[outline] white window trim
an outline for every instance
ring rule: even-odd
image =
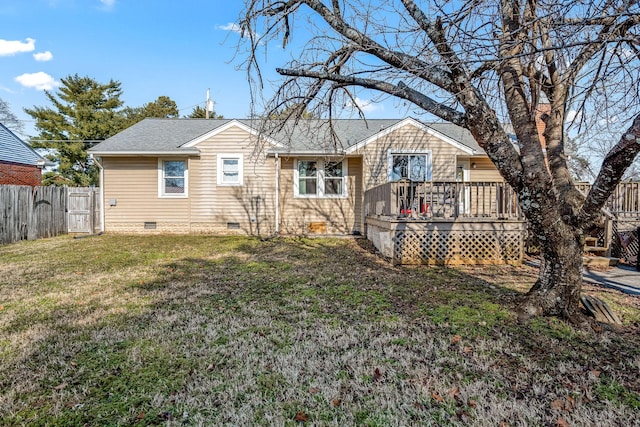
[[[243,173],[244,169],[243,154],[241,153],[221,153],[217,155],[217,186],[243,186]],[[238,159],[238,182],[223,182],[223,159]]]
[[[335,162],[332,160],[325,160],[314,158],[303,158],[294,160],[294,197],[297,198],[335,199],[348,198],[348,161],[345,157],[341,162],[342,166],[343,193],[339,195],[324,195],[324,189],[325,181],[324,168],[325,162]],[[317,194],[307,195],[299,193],[299,161],[314,161],[318,163],[317,182]]]
[[[158,198],[188,198],[188,172],[189,164],[188,159],[182,158],[158,158]],[[184,193],[165,193],[164,190],[165,179],[164,174],[164,169],[163,165],[165,161],[180,161],[184,162],[185,166],[184,179]]]
[[[432,166],[433,162],[431,150],[393,150],[389,149],[387,152],[387,182],[392,182],[393,155],[423,155],[427,156],[426,163],[426,180],[431,182],[432,178],[433,167]]]

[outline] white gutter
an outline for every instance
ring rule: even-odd
[[[275,175],[275,233],[273,234],[278,235],[279,233],[279,177],[280,161],[278,153],[275,153],[275,168],[276,166]]]
[[[101,217],[100,232],[104,234],[105,228],[105,212],[104,189],[104,171],[103,167],[98,159],[94,154],[90,154],[90,156],[95,162],[99,168],[99,177],[100,191],[99,189],[100,197],[100,205],[101,203],[100,209],[101,211],[100,215]]]

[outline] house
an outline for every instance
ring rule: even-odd
[[[43,158],[5,126],[0,123],[0,184],[12,185],[40,186],[42,177],[42,169],[48,163]]]
[[[238,233],[266,236],[276,234],[305,234],[356,235],[365,233],[365,192],[389,182],[460,181],[502,182],[502,178],[484,152],[465,129],[446,123],[424,123],[412,118],[383,120],[302,120],[294,126],[286,126],[277,133],[261,133],[261,122],[249,120],[145,119],[89,150],[100,167],[104,231],[124,233]]]

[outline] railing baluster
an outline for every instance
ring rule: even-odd
[[[433,181],[429,182],[389,182],[365,191],[363,208],[368,215],[413,216],[415,210],[416,217],[454,217],[461,216],[495,218],[523,218],[517,202],[517,196],[511,187],[503,182],[478,182]],[[612,214],[623,217],[638,216],[640,212],[640,182],[622,182],[615,189],[605,206]],[[590,183],[577,183],[576,188],[586,195],[590,189]],[[428,203],[428,213],[425,208]]]

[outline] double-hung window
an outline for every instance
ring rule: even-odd
[[[217,181],[218,185],[231,186],[239,186],[243,185],[243,158],[242,154],[219,154],[217,164]]]
[[[347,195],[346,190],[346,181],[347,177],[346,164],[346,160],[340,161],[304,160],[298,160],[295,172],[295,197],[344,197]]]
[[[318,161],[298,161],[297,174],[298,172],[297,187],[297,195],[302,196],[314,196],[318,195]]]
[[[187,197],[188,172],[186,160],[159,160],[159,197]]]
[[[389,153],[388,159],[389,163],[389,181],[396,181],[406,179],[412,181],[420,181],[418,182],[430,181],[432,176],[431,159],[431,155],[428,151],[427,153]]]

